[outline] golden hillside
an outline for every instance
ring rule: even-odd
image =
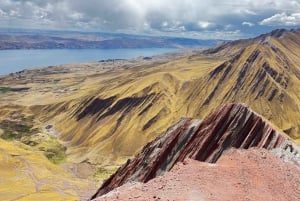
[[[31,150],[31,147],[25,145],[17,142],[8,142],[0,139],[0,200],[13,200],[24,201],[29,200],[34,201],[43,198],[47,200],[79,200],[80,197],[86,199],[89,195],[88,191],[92,188],[91,184],[86,180],[79,179],[63,168],[52,163],[44,156],[40,153]]]
[[[213,109],[222,103],[229,102],[243,102],[281,129],[298,143],[300,138],[300,88],[300,59],[298,54],[300,50],[300,30],[287,31],[278,30],[254,39],[243,40],[227,43],[201,53],[191,53],[187,56],[173,58],[169,57],[155,58],[149,62],[141,58],[133,61],[104,62],[40,69],[16,74],[3,78],[0,82],[2,87],[28,87],[27,90],[5,92],[6,96],[1,96],[0,101],[4,108],[9,104],[17,104],[23,111],[27,110],[33,113],[37,120],[38,127],[42,128],[48,125],[53,125],[58,134],[60,139],[64,141],[67,148],[68,158],[74,162],[81,162],[85,161],[102,164],[117,165],[138,152],[141,147],[161,134],[182,117],[202,118]]]

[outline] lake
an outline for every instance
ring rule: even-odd
[[[147,48],[143,49],[59,49],[27,50],[0,50],[0,75],[8,74],[13,72],[22,71],[20,70],[36,67],[43,67],[55,65],[74,63],[90,62],[109,59],[130,59],[135,58],[140,56],[147,57],[158,55],[165,53],[176,51],[176,49],[164,48]]]

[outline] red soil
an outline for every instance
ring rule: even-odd
[[[287,137],[283,136],[270,125],[261,117],[243,104],[224,104],[219,107],[209,115],[202,121],[195,119],[190,119],[186,118],[182,119],[162,136],[147,144],[143,149],[133,160],[129,160],[114,174],[107,180],[103,184],[92,198],[95,198],[105,194],[114,189],[130,181],[141,182],[145,183],[154,178],[163,174],[171,169],[177,162],[181,162],[188,158],[200,161],[213,163],[217,161],[224,151],[233,147],[241,149],[247,149],[250,147],[264,148],[270,150],[275,149],[288,155],[295,156],[300,152],[300,148],[289,141]]]
[[[187,159],[183,162],[177,163],[171,171],[164,174],[164,176],[155,178],[146,183],[128,183],[94,200],[100,201],[127,200],[147,201],[152,200],[180,201],[178,200],[197,201],[205,200],[214,201],[224,201],[228,200],[243,201],[271,201],[300,200],[300,167],[294,163],[285,161],[277,157],[265,149],[251,148],[247,150],[240,150],[232,149],[227,153],[222,155],[220,159],[214,164]]]

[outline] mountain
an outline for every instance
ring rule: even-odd
[[[177,57],[169,56],[147,60],[98,62],[93,64],[67,66],[20,72],[2,79],[1,84],[6,87],[19,86],[30,88],[23,92],[11,93],[9,101],[19,105],[23,105],[35,115],[43,125],[51,124],[59,131],[61,140],[67,143],[69,158],[77,162],[87,161],[97,164],[122,164],[128,157],[132,157],[147,143],[163,133],[166,128],[174,124],[182,117],[192,117],[201,119],[222,103],[231,102],[241,102],[246,104],[296,141],[299,141],[300,114],[299,109],[300,99],[298,86],[300,82],[299,58],[297,54],[300,49],[300,30],[287,31],[283,30],[278,35],[276,31],[257,38],[226,43],[202,53],[193,52]],[[6,102],[5,96],[1,98]]]
[[[246,149],[253,147],[264,148],[268,150],[276,150],[292,156],[296,162],[300,164],[300,156],[299,158],[300,147],[294,144],[286,137],[278,132],[257,114],[245,106],[240,104],[225,104],[218,108],[206,117],[203,121],[195,119],[183,119],[168,130],[165,134],[153,141],[147,144],[143,149],[133,160],[129,160],[108,179],[103,184],[93,198],[100,196],[130,181],[142,182],[146,182],[154,178],[162,175],[171,169],[178,162],[182,162],[188,158],[200,161],[215,163],[220,157],[225,152],[232,148]]]
[[[300,37],[299,30],[286,31],[279,37],[270,34],[246,41],[241,41],[225,44],[217,51],[210,51],[210,53],[199,53],[159,64],[138,65],[133,68],[127,66],[118,70],[113,70],[95,75],[91,78],[87,84],[82,83],[82,88],[86,89],[73,94],[71,98],[57,99],[56,103],[31,107],[41,116],[45,116],[46,120],[54,119],[56,128],[61,132],[61,139],[69,143],[69,154],[79,160],[88,159],[92,162],[99,163],[121,162],[133,155],[147,143],[163,133],[165,128],[169,127],[184,116],[202,118],[222,103],[231,102],[240,102],[245,103],[255,111],[263,116],[295,140],[299,140],[300,113],[299,108],[300,101],[299,97],[300,71],[298,64],[300,62],[297,54],[300,50]],[[226,52],[233,54],[228,56]]]
[[[296,143],[300,144],[300,114],[299,67],[300,59],[297,53],[300,52],[300,29],[295,30],[277,30],[252,39],[242,40],[224,43],[204,51],[187,50],[174,54],[128,60],[109,60],[90,63],[54,66],[23,71],[0,77],[0,137],[5,140],[25,144],[27,149],[60,167],[70,163],[76,171],[78,166],[89,171],[79,171],[81,178],[98,178],[100,182],[111,175],[118,167],[138,153],[148,143],[160,136],[180,119],[184,117],[183,122],[189,121],[189,118],[203,119],[216,108],[225,103],[244,103],[256,113],[264,117],[265,121],[274,125],[269,138],[279,140],[278,147],[283,137],[273,133],[282,133]],[[218,149],[212,151],[214,155],[200,155],[209,161],[217,159],[222,152]],[[196,125],[201,125],[199,120],[191,120]],[[182,159],[186,158],[184,154],[192,153],[188,151],[181,154]],[[58,191],[52,188],[46,192]],[[242,144],[232,143],[234,147]],[[252,132],[246,128],[245,132]],[[237,108],[246,108],[239,105]],[[212,143],[207,138],[207,143]]]
[[[219,51],[213,50],[215,56],[229,53],[233,53],[233,56],[208,73],[207,78],[196,81],[195,85],[199,85],[198,89],[192,89],[187,99],[193,99],[200,96],[204,97],[197,106],[203,108],[209,107],[213,105],[217,106],[224,102],[244,102],[282,129],[294,139],[299,139],[299,124],[298,120],[299,114],[299,90],[295,87],[299,82],[300,75],[298,62],[300,61],[298,54],[300,46],[300,29],[291,31],[281,30],[276,30],[270,33],[251,40],[241,41],[226,44],[217,48]],[[295,117],[295,119],[290,119],[290,117]]]
[[[102,33],[93,33],[60,31],[20,30],[14,30],[0,29],[0,50],[19,49],[88,49],[92,48],[103,49],[135,48],[172,48],[195,47],[206,47],[213,46],[223,41],[221,40],[204,40],[187,38],[169,37],[142,36],[138,35]]]

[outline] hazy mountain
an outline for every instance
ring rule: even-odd
[[[105,33],[92,33],[64,31],[52,31],[38,30],[0,29],[0,50],[9,49],[85,49],[92,48],[107,49],[130,48],[172,48],[195,47],[204,47],[213,46],[223,41],[221,40],[205,40],[186,38],[159,37],[136,35]]]

